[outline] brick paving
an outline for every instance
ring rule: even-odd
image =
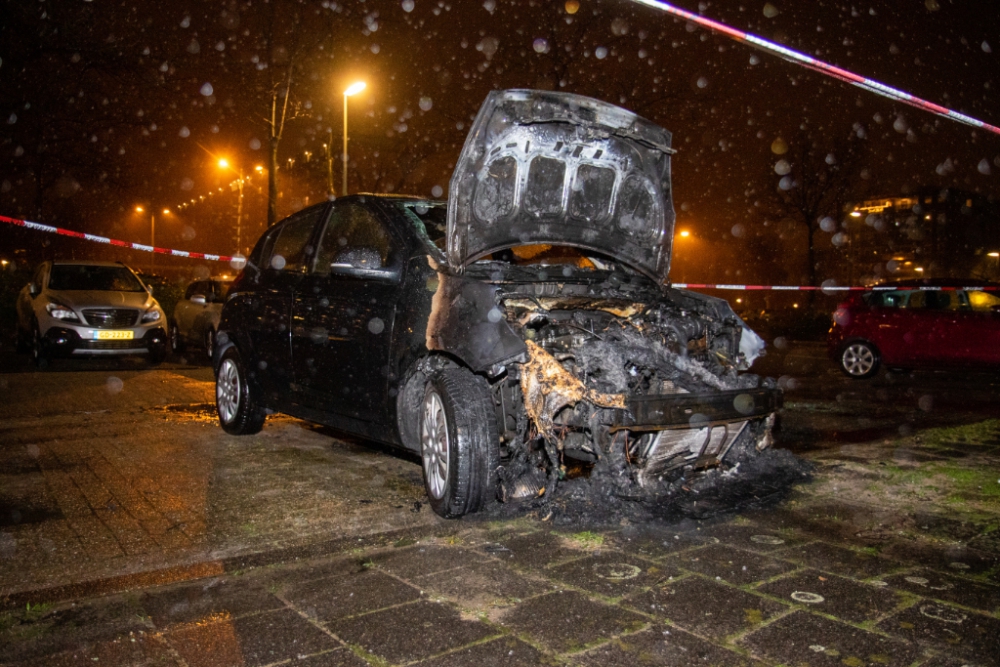
[[[850,468],[824,451],[815,483],[800,488],[782,505],[707,522],[592,528],[555,526],[533,515],[509,521],[443,521],[414,505],[422,496],[416,464],[343,442],[291,420],[275,420],[259,438],[231,439],[191,410],[173,415],[154,402],[135,397],[120,400],[101,415],[9,416],[0,426],[0,493],[26,520],[0,525],[0,665],[36,665],[290,665],[297,667],[388,665],[744,665],[952,667],[1000,665],[1000,556],[995,499],[976,496],[974,513],[926,501],[916,511],[904,504],[878,504],[866,496],[837,492],[849,480],[881,479],[881,458],[852,447]],[[125,387],[169,384],[168,394],[192,407],[203,403],[208,378],[177,380],[164,370],[125,376]],[[961,461],[1000,476],[1000,458],[989,443]],[[911,442],[908,466],[935,465],[930,447]],[[88,395],[87,410],[101,402]]]

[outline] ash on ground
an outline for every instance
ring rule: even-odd
[[[654,522],[675,523],[690,519],[701,520],[745,510],[762,508],[775,505],[785,499],[795,485],[810,482],[814,465],[783,449],[768,449],[731,467],[725,466],[681,476],[664,485],[655,493],[641,496],[625,494],[598,475],[562,480],[549,498],[542,496],[529,501],[496,503],[468,519],[476,520],[508,519],[527,516],[550,522],[554,525],[615,526]]]

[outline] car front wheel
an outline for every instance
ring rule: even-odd
[[[499,448],[492,398],[488,382],[465,369],[446,369],[435,374],[427,383],[420,418],[421,449],[425,487],[432,509],[443,518],[454,518],[479,510],[495,498]]]
[[[264,409],[260,406],[256,391],[249,383],[244,365],[236,348],[231,346],[224,354],[216,378],[216,404],[219,420],[223,430],[232,435],[251,435],[261,431],[266,417]]]
[[[877,349],[871,344],[865,341],[853,341],[844,347],[840,356],[840,365],[843,372],[851,378],[862,379],[873,376],[878,370],[880,363],[880,356]]]
[[[42,369],[46,368],[49,363],[49,359],[41,333],[37,322],[35,322],[32,329],[30,350],[34,364],[37,368]]]

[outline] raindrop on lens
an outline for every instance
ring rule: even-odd
[[[286,263],[285,258],[280,255],[276,255],[272,257],[272,258],[270,263],[271,267],[277,270],[282,270],[285,266]]]
[[[981,174],[986,175],[991,175],[991,168],[989,163],[987,159],[983,158],[977,165],[977,169]]]
[[[847,243],[848,239],[847,235],[843,232],[838,232],[831,237],[831,241],[833,245],[839,247],[844,245]]]
[[[408,13],[413,11],[415,5],[414,0],[403,0],[401,6],[404,11]]]
[[[429,111],[433,106],[433,100],[429,97],[425,96],[420,98],[419,103],[419,108],[424,111]]]
[[[826,216],[820,220],[820,227],[823,232],[831,233],[835,231],[837,227],[837,223],[832,217]]]
[[[503,315],[498,308],[494,307],[489,311],[487,316],[489,321],[495,324],[499,322],[503,319]]]
[[[925,394],[918,399],[918,408],[924,412],[928,412],[932,410],[933,406],[933,396]]]
[[[783,176],[789,174],[791,170],[791,166],[787,160],[782,159],[778,161],[775,165],[774,169],[776,174]]]
[[[436,198],[440,198],[443,194],[443,188],[439,185],[432,186],[431,195]]]
[[[211,83],[206,82],[202,85],[200,89],[200,93],[204,96],[208,97],[214,94],[214,89]]]
[[[788,149],[788,145],[783,139],[779,137],[774,140],[771,146],[771,150],[774,154],[781,155],[785,154]]]
[[[240,253],[235,254],[230,261],[230,265],[232,269],[238,270],[242,270],[246,263],[246,257]]]
[[[599,47],[595,49],[595,57],[599,60],[603,59],[607,56],[608,52],[607,47]]]
[[[548,52],[549,48],[547,40],[543,38],[536,38],[533,43],[533,48],[535,52],[540,53],[544,53]]]
[[[110,376],[106,382],[106,389],[109,394],[117,394],[121,392],[123,388],[123,381],[119,378],[114,376]]]
[[[381,334],[384,330],[384,322],[379,318],[375,317],[369,321],[367,326],[369,331],[373,334]]]

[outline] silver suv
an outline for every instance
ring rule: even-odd
[[[56,261],[42,263],[36,270],[31,282],[22,289],[17,300],[18,326],[18,348],[30,352],[37,366],[45,367],[51,357],[122,355],[143,355],[153,364],[161,362],[167,354],[166,316],[151,292],[131,269],[122,263],[90,261]]]

